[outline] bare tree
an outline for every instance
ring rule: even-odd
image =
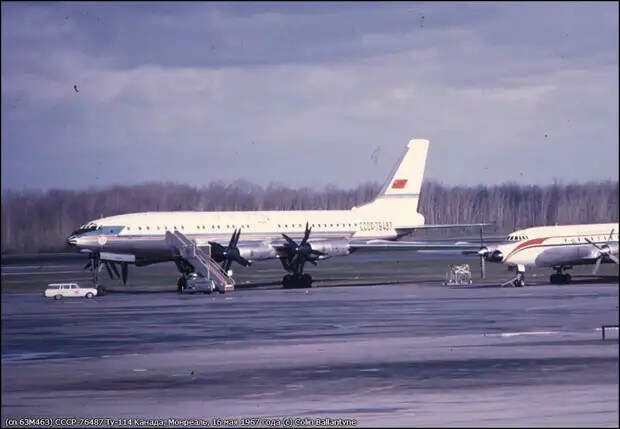
[[[80,225],[95,218],[133,212],[189,210],[195,211],[347,209],[371,201],[379,191],[379,184],[370,182],[346,191],[331,185],[319,190],[307,188],[295,189],[279,184],[271,184],[265,188],[242,180],[228,184],[215,182],[199,188],[177,183],[147,183],[131,186],[112,186],[98,189],[94,188],[79,191],[54,189],[44,192],[35,190],[17,191],[7,190],[2,193],[1,220],[1,253],[58,251],[63,249],[65,238]],[[508,183],[489,187],[482,185],[471,187],[444,185],[428,180],[422,187],[419,210],[428,224],[496,222],[498,230],[504,232],[536,225],[609,222],[618,220],[618,182],[590,182],[582,184],[554,184],[546,186],[527,186]]]

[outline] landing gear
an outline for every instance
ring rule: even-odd
[[[182,293],[185,289],[187,285],[187,281],[185,275],[183,275],[178,279],[177,284],[177,292]]]
[[[516,273],[517,273],[515,278],[506,282],[501,285],[502,287],[506,286],[521,287],[525,287],[525,266],[520,264],[516,266],[509,267],[509,271],[512,271],[516,269]]]
[[[312,277],[308,274],[288,274],[283,277],[282,283],[285,288],[308,288],[312,287]]]
[[[550,282],[553,284],[567,284],[571,282],[571,278],[570,274],[561,272],[566,269],[568,268],[566,267],[555,267],[553,268],[557,271],[556,272],[550,276]]]
[[[524,287],[525,285],[525,280],[524,273],[518,273],[516,278],[513,281],[513,286],[516,287]]]
[[[187,287],[187,279],[190,274],[194,272],[194,267],[183,259],[179,258],[174,260],[175,263],[178,269],[181,274],[177,282],[177,292],[183,293]]]

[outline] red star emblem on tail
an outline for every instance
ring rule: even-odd
[[[407,182],[407,179],[395,179],[392,185],[392,189],[404,189],[405,186]]]

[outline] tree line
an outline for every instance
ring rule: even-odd
[[[65,250],[65,239],[69,234],[87,221],[102,217],[133,212],[186,210],[209,211],[347,209],[373,200],[381,188],[378,183],[368,183],[346,190],[331,186],[320,189],[301,188],[295,189],[275,184],[264,187],[241,180],[228,184],[216,182],[199,188],[175,183],[148,183],[130,186],[114,186],[81,190],[47,190],[4,191],[2,195],[1,216],[1,253],[31,253]],[[507,184],[488,186],[449,186],[427,180],[422,186],[419,209],[429,224],[493,222],[497,232],[507,232],[531,226],[563,224],[618,222],[618,181],[592,182],[580,184],[556,184],[546,186]]]

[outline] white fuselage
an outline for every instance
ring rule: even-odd
[[[177,231],[190,240],[194,240],[198,246],[206,246],[210,241],[222,244],[228,243],[235,231],[241,230],[238,247],[240,252],[248,252],[251,259],[266,259],[278,256],[275,250],[284,239],[282,233],[294,240],[302,238],[307,224],[311,231],[308,242],[324,249],[320,252],[329,255],[347,254],[348,243],[354,240],[364,240],[377,239],[392,240],[424,223],[424,218],[417,210],[429,142],[422,139],[411,139],[408,144],[402,157],[377,197],[372,202],[347,210],[204,212],[149,212],[120,215],[93,220],[82,226],[67,239],[69,244],[79,249],[94,252],[142,255],[164,258],[172,252],[165,238],[167,232],[173,233]]]
[[[618,241],[619,223],[607,223],[605,224],[589,224],[534,227],[513,232],[508,237],[508,243],[493,247],[492,251],[500,251],[502,256],[501,260],[492,261],[512,265],[516,265],[544,267],[549,267],[567,265],[576,265],[593,263],[598,254],[598,250],[588,240],[598,245],[609,245],[615,255],[618,251]]]
[[[165,242],[165,232],[178,230],[201,247],[212,241],[226,244],[236,229],[241,229],[240,242],[269,243],[283,239],[282,234],[286,234],[294,239],[302,237],[307,223],[312,229],[310,241],[333,239],[355,240],[384,239],[391,240],[397,238],[397,232],[390,213],[365,210],[361,207],[347,210],[285,211],[209,212],[155,212],[135,213],[103,218],[90,222],[97,228],[74,239],[74,244],[86,249],[108,252],[141,252],[154,253],[167,252],[169,247]],[[411,226],[424,224],[424,218],[417,213],[410,214]]]

